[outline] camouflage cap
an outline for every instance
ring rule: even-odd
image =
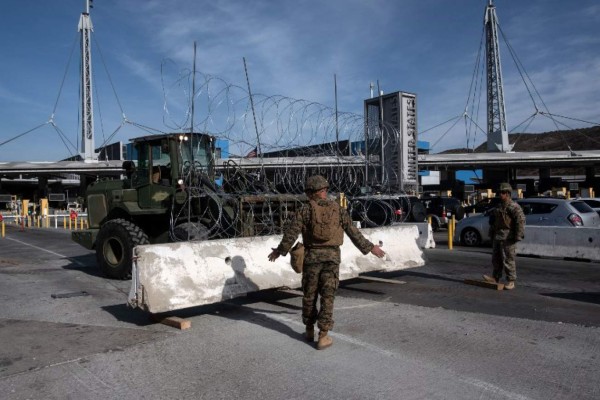
[[[329,186],[328,182],[323,176],[319,175],[315,175],[310,177],[306,180],[305,188],[305,192],[315,192],[320,190],[324,188],[328,188]]]
[[[501,183],[500,186],[499,190],[500,192],[505,191],[512,192],[512,188],[510,184],[505,182],[503,183]]]

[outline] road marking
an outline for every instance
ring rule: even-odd
[[[380,302],[373,302],[369,303],[365,303],[352,306],[339,307],[335,307],[335,310],[345,310],[363,308],[371,307],[375,306],[380,305]],[[390,298],[392,297],[387,297],[382,299],[381,298],[381,302],[386,302],[392,299]]]
[[[499,395],[507,399],[516,400],[529,400],[530,398],[517,393],[511,392],[485,381],[470,377],[458,376],[442,368],[424,363],[417,359],[410,359],[403,354],[387,350],[353,337],[343,334],[330,331],[329,334],[335,338],[351,343],[357,346],[362,347],[385,356],[396,358],[402,358],[408,361],[417,364],[422,368],[432,371],[434,373],[438,373],[441,371],[447,375],[456,377],[457,380],[481,389],[487,392],[491,392]],[[261,314],[268,318],[280,321],[289,325],[295,325],[304,328],[304,324],[299,321],[293,320],[283,316],[263,311],[254,311],[258,314]]]
[[[11,240],[30,247],[52,254],[62,258],[67,259],[75,263],[80,266],[86,266],[86,265],[70,257],[51,251],[31,244],[12,238],[10,238],[6,237],[6,239]]]
[[[369,281],[386,283],[395,284],[405,284],[408,282],[398,280],[382,278],[367,276],[358,276],[357,279],[359,279]]]
[[[496,394],[500,395],[508,399],[521,400],[530,400],[530,398],[526,396],[521,395],[517,393],[511,392],[494,385],[488,382],[482,381],[478,379],[473,378],[469,378],[459,377],[459,380],[476,387],[478,387],[486,391],[492,392]]]

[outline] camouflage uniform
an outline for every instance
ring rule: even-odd
[[[516,243],[524,238],[525,221],[525,217],[521,207],[510,199],[501,203],[498,207],[494,209],[490,215],[490,228],[489,235],[493,242],[492,262],[493,268],[493,277],[499,282],[504,270],[508,281],[515,281],[517,277],[515,260],[516,250]]]
[[[332,317],[335,293],[338,287],[339,281],[340,246],[320,246],[312,240],[311,213],[311,204],[306,204],[296,213],[295,217],[286,228],[281,242],[277,248],[278,252],[284,256],[289,252],[301,232],[305,249],[305,254],[302,279],[303,297],[303,308],[302,315],[304,324],[311,327],[317,321],[320,331],[327,331],[332,329],[334,322]],[[340,209],[339,222],[344,231],[358,249],[364,254],[368,254],[374,246],[353,224],[346,210]],[[324,206],[333,200],[316,200],[317,204]],[[317,295],[321,296],[319,312],[317,310]]]

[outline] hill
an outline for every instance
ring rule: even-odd
[[[509,143],[514,144],[513,151],[520,152],[547,151],[568,151],[570,149],[574,151],[581,150],[600,150],[600,126],[593,126],[595,127],[570,130],[553,131],[542,133],[517,133],[509,134]],[[464,148],[458,149],[451,149],[441,152],[441,154],[471,153],[469,152],[482,153],[487,151],[487,143],[485,142],[473,150]]]

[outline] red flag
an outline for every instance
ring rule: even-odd
[[[248,153],[245,157],[246,158],[252,158],[257,157],[257,147],[256,147]]]

